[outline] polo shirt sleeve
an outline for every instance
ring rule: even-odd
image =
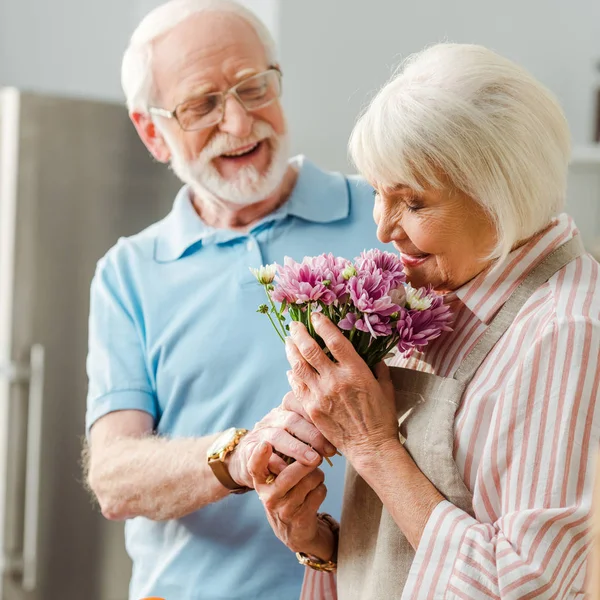
[[[93,424],[100,418],[113,411],[133,409],[148,412],[156,421],[158,412],[156,397],[151,384],[145,359],[141,318],[127,284],[127,278],[117,264],[105,256],[98,264],[91,286],[87,371],[89,382],[87,401],[86,430],[88,434]]]

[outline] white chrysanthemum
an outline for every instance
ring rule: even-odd
[[[406,287],[406,301],[410,309],[415,310],[422,311],[426,310],[430,308],[432,304],[432,299],[428,296],[422,296],[422,290],[413,288],[409,283]]]
[[[264,265],[257,269],[253,268],[249,269],[256,278],[260,284],[265,285],[272,283],[275,277],[277,270],[277,264],[271,264],[267,265]]]
[[[391,290],[389,294],[391,299],[393,303],[401,307],[405,306],[406,300],[406,291],[405,287],[402,283],[398,288]]]

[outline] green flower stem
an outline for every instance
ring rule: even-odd
[[[282,336],[271,315],[272,314],[266,313],[277,334],[280,338],[283,343],[285,344],[285,340],[283,336]]]
[[[280,327],[283,333],[283,336],[286,337],[287,333],[284,326],[282,322],[279,318],[279,312],[278,312],[272,299],[266,288],[266,286],[264,286],[266,295],[267,295],[270,304],[274,313],[278,315],[277,321],[278,321]],[[279,335],[279,329],[276,328],[276,329]]]
[[[311,316],[311,302],[309,301],[307,305],[307,328],[310,335],[314,338],[315,333],[312,325]]]

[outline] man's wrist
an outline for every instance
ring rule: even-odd
[[[215,476],[223,486],[235,494],[247,492],[251,487],[239,482],[243,478],[236,472],[236,468],[230,468],[238,465],[239,461],[229,459],[235,452],[239,443],[244,436],[249,432],[244,429],[239,429],[231,428],[217,437],[207,451],[207,461]]]
[[[239,454],[237,446],[225,459],[224,464],[232,480],[241,487],[246,487],[253,488],[253,482],[249,476],[244,479],[244,470],[240,468],[241,466],[239,459]]]

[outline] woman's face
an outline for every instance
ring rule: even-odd
[[[487,258],[497,243],[497,236],[491,219],[474,200],[462,193],[451,188],[427,189],[423,192],[416,192],[406,186],[398,186],[394,188],[380,188],[375,185],[374,218],[378,228],[377,237],[384,243],[393,243],[401,255],[409,282],[415,287],[430,285],[438,292],[455,290],[475,277],[491,263]]]

